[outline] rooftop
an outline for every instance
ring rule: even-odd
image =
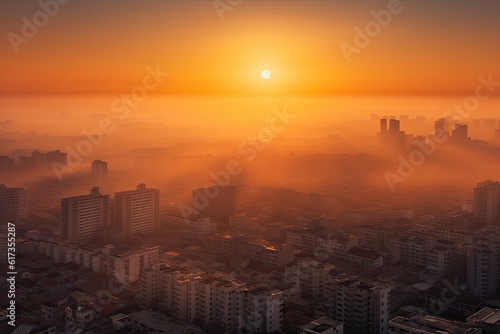
[[[345,254],[358,257],[372,260],[376,260],[380,258],[381,256],[380,254],[372,250],[358,247],[356,247],[356,246],[352,248]]]
[[[472,327],[469,325],[458,321],[454,321],[439,317],[427,315],[428,314],[421,312],[423,313],[418,313],[408,318],[399,316],[394,318],[389,321],[389,328],[391,324],[413,329],[425,329],[426,333],[442,333],[444,332],[450,334],[466,334],[481,333],[481,329]]]
[[[176,322],[162,313],[143,310],[142,311],[136,312],[129,315],[128,318],[147,327],[156,331],[172,334],[187,334],[202,333],[200,328],[192,324]]]
[[[479,311],[468,318],[467,320],[471,320],[475,322],[481,322],[486,324],[498,326],[500,327],[500,309],[495,309],[487,307],[485,307]]]

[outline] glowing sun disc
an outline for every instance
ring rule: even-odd
[[[266,69],[264,70],[262,70],[260,74],[262,79],[266,80],[270,79],[272,74],[270,73],[272,72]]]

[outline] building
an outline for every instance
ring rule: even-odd
[[[450,269],[452,265],[453,255],[453,251],[448,247],[441,246],[437,246],[427,252],[427,270],[433,275],[437,276],[441,275],[445,273]]]
[[[500,333],[500,309],[496,309],[485,307],[480,310],[467,318],[467,324],[476,327],[481,328],[483,334],[495,334]]]
[[[420,265],[425,266],[427,262],[427,255],[429,251],[433,248],[435,243],[433,239],[429,238],[425,238],[421,236],[417,235],[409,235],[407,236],[403,236],[395,241],[395,246],[399,249],[401,261],[406,263]]]
[[[452,134],[450,138],[454,143],[461,144],[466,143],[468,140],[468,126],[467,124],[457,123],[456,125],[455,123],[455,128],[452,132]]]
[[[331,313],[331,318],[342,322],[346,332],[357,333],[379,333],[384,334],[388,332],[388,317],[390,308],[389,301],[389,293],[391,289],[389,285],[376,282],[364,282],[355,277],[344,277],[340,278],[333,276],[328,276],[325,285],[325,299],[332,304],[333,315]]]
[[[379,225],[360,225],[358,228],[359,234],[359,238],[358,242],[360,246],[371,248],[385,248],[390,246],[390,237],[392,234],[392,232]]]
[[[244,282],[213,277],[196,269],[174,265],[158,265],[144,272],[141,281],[141,295],[139,299],[141,303],[148,307],[154,306],[156,301],[157,308],[166,312],[171,315],[173,319],[185,322],[197,323],[202,327],[218,333],[236,333],[243,332],[244,327],[248,333],[271,333],[282,329],[283,301],[283,295],[281,291],[258,286],[247,287]]]
[[[0,156],[0,175],[4,176],[16,171],[17,169],[17,165],[14,159],[11,158],[7,156]]]
[[[388,333],[391,334],[401,333],[412,334],[441,334],[445,333],[462,334],[481,334],[482,330],[465,323],[459,322],[461,321],[450,320],[436,316],[427,315],[425,312],[419,312],[407,317],[398,316],[390,320]]]
[[[22,171],[48,170],[52,168],[54,164],[65,166],[67,165],[67,153],[62,152],[59,150],[51,151],[44,153],[34,150],[31,156],[23,156],[18,158],[19,165],[19,169]]]
[[[322,299],[324,294],[325,284],[326,278],[330,271],[335,269],[334,265],[326,263],[322,263],[312,259],[305,259],[286,265],[283,280],[284,284],[291,284],[293,287],[291,293],[301,297]]]
[[[143,247],[119,251],[112,245],[107,245],[102,248],[102,266],[101,271],[115,278],[119,283],[128,284],[138,281],[142,271],[150,267],[158,262],[159,254],[159,246]]]
[[[284,303],[283,294],[281,291],[270,289],[266,287],[256,287],[254,288],[246,288],[237,295],[236,300],[236,307],[239,325],[240,329],[245,328],[246,332],[255,333],[271,333],[282,330],[283,318],[283,311]]]
[[[251,259],[259,260],[265,265],[270,267],[279,268],[285,266],[285,265],[294,261],[294,250],[292,246],[287,244],[266,245],[258,244],[258,249],[262,250],[262,255],[254,257],[250,256]],[[249,244],[249,255],[252,255],[251,250]]]
[[[111,276],[117,281],[123,284],[127,284],[139,280],[141,271],[148,269],[158,262],[159,252],[159,246],[146,246],[135,248],[131,250],[127,247],[124,249],[119,249],[112,245],[108,245],[101,247],[83,243],[65,240],[43,240],[38,243],[38,252],[47,256],[53,261],[57,263],[65,263],[72,262],[82,266],[91,270],[95,273],[102,273]]]
[[[326,317],[322,317],[310,322],[302,327],[302,334],[344,334],[343,323]]]
[[[164,314],[156,311],[140,310],[142,311],[135,312],[128,315],[121,313],[111,316],[114,331],[115,330],[121,332],[134,333],[138,332],[147,334],[149,333],[153,334],[158,333],[181,334],[204,334],[205,332],[200,328],[192,324],[175,321]]]
[[[500,182],[495,182],[488,180],[477,184],[479,185],[474,189],[474,214],[477,219],[483,224],[490,225],[500,225]]]
[[[161,213],[161,224],[168,227],[181,228],[188,229],[198,236],[201,236],[215,234],[217,230],[217,223],[208,217],[196,219],[190,219],[177,215],[173,215],[169,213]]]
[[[360,266],[365,270],[371,270],[379,267],[384,264],[383,256],[375,251],[368,249],[355,246],[350,249],[346,254],[346,258],[349,262],[354,263]]]
[[[491,243],[479,243],[471,246],[468,251],[467,258],[467,275],[469,287],[475,296],[482,297],[487,297],[495,295],[498,291],[500,284],[500,254],[498,245]]]
[[[318,245],[328,253],[331,256],[335,258],[345,258],[348,251],[354,247],[358,245],[358,236],[354,235],[347,235],[339,234],[335,235],[331,234],[326,238],[318,238]]]
[[[234,216],[236,213],[236,186],[212,186],[214,187],[198,188],[193,190],[192,195],[192,203],[193,207],[196,211],[196,216],[200,218],[208,217],[213,220],[219,223],[229,223],[229,216]]]
[[[85,195],[61,199],[61,214],[60,223],[61,237],[73,240],[80,240],[92,238],[100,234],[104,228],[109,227],[110,223],[110,210],[109,195],[101,195],[98,187],[94,187],[91,191],[90,195]]]
[[[160,226],[159,205],[159,190],[151,188],[147,189],[145,184],[139,184],[135,190],[119,192],[115,193],[114,200],[114,227],[124,231],[126,237],[136,234],[148,233],[159,230]]]
[[[22,188],[9,188],[2,184],[0,184],[0,223],[14,222],[14,223],[20,220],[26,219],[28,215],[28,211],[27,192]]]
[[[229,228],[237,233],[252,234],[258,234],[259,232],[263,232],[266,226],[265,222],[261,219],[257,217],[247,217],[246,214],[238,214],[238,215],[230,217],[229,222]]]
[[[108,163],[104,161],[100,160],[94,160],[92,163],[91,167],[92,177],[99,180],[104,179],[107,177],[107,173]]]
[[[407,146],[407,137],[404,131],[400,131],[400,121],[395,119],[389,119],[389,126],[387,129],[387,118],[380,119],[380,136],[382,143],[389,146],[399,150],[404,150]]]
[[[438,136],[443,134],[450,135],[450,130],[453,119],[452,117],[448,117],[446,118],[441,118],[435,121],[435,127],[434,134]]]

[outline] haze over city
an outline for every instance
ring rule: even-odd
[[[0,62],[0,294],[0,333],[413,333],[423,328],[428,333],[499,333],[500,308],[500,108],[499,25],[500,3],[493,1],[269,1],[240,0],[172,1],[98,1],[42,0],[0,3]]]

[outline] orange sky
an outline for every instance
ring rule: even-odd
[[[376,93],[393,94],[468,94],[475,88],[478,76],[491,74],[500,81],[500,22],[500,1],[417,1],[401,0],[401,12],[393,16],[389,25],[383,28],[359,54],[354,54],[349,64],[339,47],[342,42],[354,45],[355,26],[363,27],[373,18],[369,11],[386,9],[389,1],[368,0],[364,1],[243,1],[221,21],[211,1],[118,1],[74,1],[61,7],[58,13],[26,44],[21,44],[16,55],[8,38],[1,38],[0,91],[4,93],[69,93],[88,92],[95,93],[128,92],[143,79],[147,65],[153,67],[157,64],[170,75],[156,92],[161,93],[245,94],[249,93],[312,94]],[[20,35],[24,17],[32,18],[40,8],[36,1],[3,1],[0,5],[0,27],[4,36],[12,32]],[[266,82],[259,78],[259,71],[268,67],[273,73],[272,79]]]

